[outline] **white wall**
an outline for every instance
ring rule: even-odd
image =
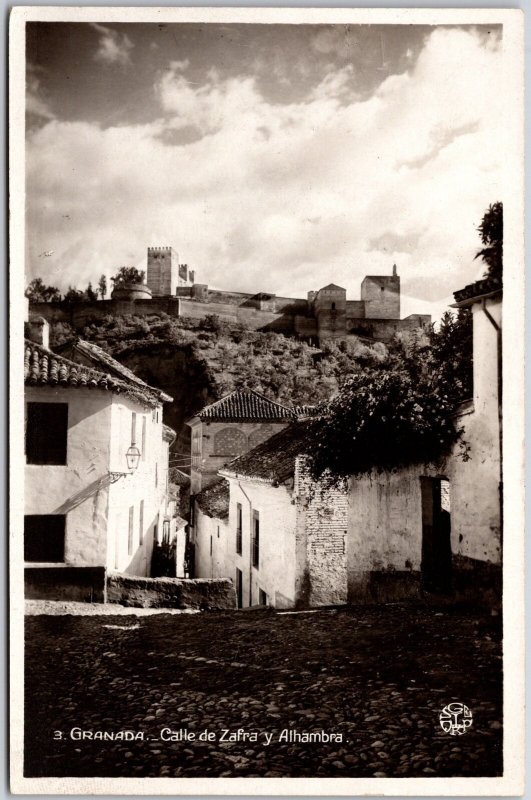
[[[145,446],[138,468],[133,474],[119,479],[109,490],[109,514],[110,526],[108,542],[108,566],[110,570],[133,575],[145,576],[150,574],[151,560],[154,539],[161,539],[163,518],[165,509],[168,446],[162,439],[162,408],[151,409],[121,395],[113,395],[112,418],[113,433],[111,449],[111,471],[127,472],[126,453],[131,444],[132,412],[136,412],[136,445],[142,451],[143,418],[146,426]],[[133,507],[133,535],[132,552],[129,552],[129,509]],[[142,543],[140,528],[140,512],[142,499],[143,506]]]
[[[25,515],[66,514],[65,563],[72,566],[106,566],[107,529],[109,517],[108,488],[98,489],[98,482],[108,474],[110,460],[110,441],[112,396],[109,392],[100,390],[41,387],[26,387],[25,402],[68,402],[67,465],[25,465]]]
[[[235,580],[235,569],[233,561],[231,546],[233,543],[227,522],[216,518],[212,518],[204,514],[196,505],[196,519],[194,545],[195,543],[195,577],[202,578],[227,578]]]
[[[500,473],[500,429],[498,417],[498,378],[497,335],[496,330],[484,312],[480,303],[472,305],[474,346],[474,398],[473,409],[459,418],[458,423],[464,430],[464,438],[469,446],[469,460],[465,461],[459,456],[459,447],[449,465],[449,471],[452,481],[452,549],[454,553],[473,559],[497,564],[501,564]],[[486,300],[487,309],[496,322],[501,325],[502,311],[501,297]]]
[[[235,580],[235,569],[240,568],[243,574],[243,607],[259,604],[259,590],[262,589],[268,596],[268,604],[278,607],[291,607],[295,601],[296,555],[296,534],[297,512],[290,493],[285,487],[274,487],[268,484],[249,481],[241,482],[230,479],[230,497],[228,550],[233,567],[233,580]],[[251,566],[251,539],[252,511],[258,511],[260,520],[260,556],[258,569]],[[236,514],[237,502],[242,505],[242,556],[236,555]]]
[[[371,573],[420,573],[422,550],[422,519],[421,476],[446,477],[450,480],[451,546],[456,568],[475,566],[474,562],[497,567],[501,564],[500,464],[498,404],[497,332],[478,303],[473,305],[474,365],[474,402],[456,421],[469,448],[467,459],[463,459],[463,452],[459,443],[442,466],[413,466],[394,473],[376,473],[351,480],[349,515],[348,563],[349,595],[352,600],[363,594]],[[487,300],[487,308],[492,316],[501,324],[501,298]]]

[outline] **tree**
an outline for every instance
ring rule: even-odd
[[[107,292],[107,284],[106,275],[102,274],[99,279],[98,286],[102,301],[104,299]]]
[[[503,269],[503,206],[502,202],[497,202],[492,204],[484,215],[481,223],[478,229],[484,247],[476,254],[475,258],[481,257],[487,266],[485,277],[501,277]]]
[[[97,301],[98,297],[97,292],[93,290],[92,284],[90,281],[85,292],[85,297],[87,301],[92,302]]]
[[[34,278],[29,284],[25,291],[25,295],[29,300],[31,302],[46,302],[61,301],[61,296],[59,291],[56,287],[50,286],[46,286],[41,278]]]
[[[82,302],[86,300],[86,293],[82,291],[69,286],[68,290],[64,296],[64,301],[68,303],[77,303]]]
[[[319,413],[309,424],[308,448],[312,477],[337,485],[352,475],[368,474],[373,470],[391,470],[413,464],[438,462],[460,438],[462,432],[455,425],[456,407],[463,398],[463,383],[454,379],[461,369],[459,363],[446,364],[447,354],[458,351],[457,341],[465,322],[453,323],[446,319],[443,334],[433,334],[438,343],[428,346],[409,342],[407,350],[398,345],[380,363],[375,358],[361,370],[346,380],[337,394],[319,407]]]
[[[472,315],[469,308],[460,308],[455,317],[451,312],[447,312],[443,315],[438,331],[432,331],[430,339],[434,361],[439,365],[444,374],[445,381],[453,387],[452,391],[457,401],[471,398],[473,394],[473,344]]]
[[[139,270],[133,266],[122,266],[115,275],[111,278],[114,288],[118,287],[126,283],[143,283],[145,276],[145,270]]]

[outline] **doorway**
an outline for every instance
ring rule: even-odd
[[[450,485],[448,479],[444,477],[430,478],[421,476],[422,516],[422,550],[421,573],[422,586],[426,591],[442,594],[449,594],[452,589],[451,517],[450,500]]]

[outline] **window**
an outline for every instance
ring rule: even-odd
[[[238,608],[242,608],[243,602],[243,575],[241,570],[236,569],[236,584],[237,606]]]
[[[259,567],[259,511],[253,511],[252,545],[252,564],[257,570]]]
[[[212,556],[213,548],[213,538],[211,534],[210,539],[210,556]]]
[[[136,445],[136,412],[132,412],[131,429],[131,445]]]
[[[331,304],[331,310],[334,311],[336,310],[336,304],[337,303],[333,302]]]
[[[31,402],[27,404],[26,450],[27,464],[67,465],[67,457],[68,403],[35,403]]]
[[[169,544],[170,542],[170,521],[168,520],[164,520],[163,523],[163,544]]]
[[[220,534],[220,527],[218,524],[217,529],[217,537],[219,540]]]
[[[140,501],[139,518],[139,544],[142,545],[144,540],[143,528],[144,520],[144,500]]]
[[[266,593],[261,589],[259,591],[259,604],[265,606],[269,605],[268,604],[268,598]]]
[[[128,555],[132,555],[133,551],[134,519],[134,506],[129,507],[129,515],[128,538]]]
[[[237,508],[236,541],[236,553],[240,555],[242,554],[242,505],[239,503],[237,503]]]
[[[64,562],[65,515],[25,515],[24,520],[24,559],[28,562],[55,563]]]
[[[142,418],[142,431],[141,454],[141,458],[143,462],[145,460],[146,448],[146,418],[144,415]]]

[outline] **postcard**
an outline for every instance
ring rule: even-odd
[[[524,381],[523,128],[523,15],[519,10],[56,7],[14,7],[10,21],[10,462],[11,784],[14,794],[505,796],[523,792],[524,754],[523,453]]]

